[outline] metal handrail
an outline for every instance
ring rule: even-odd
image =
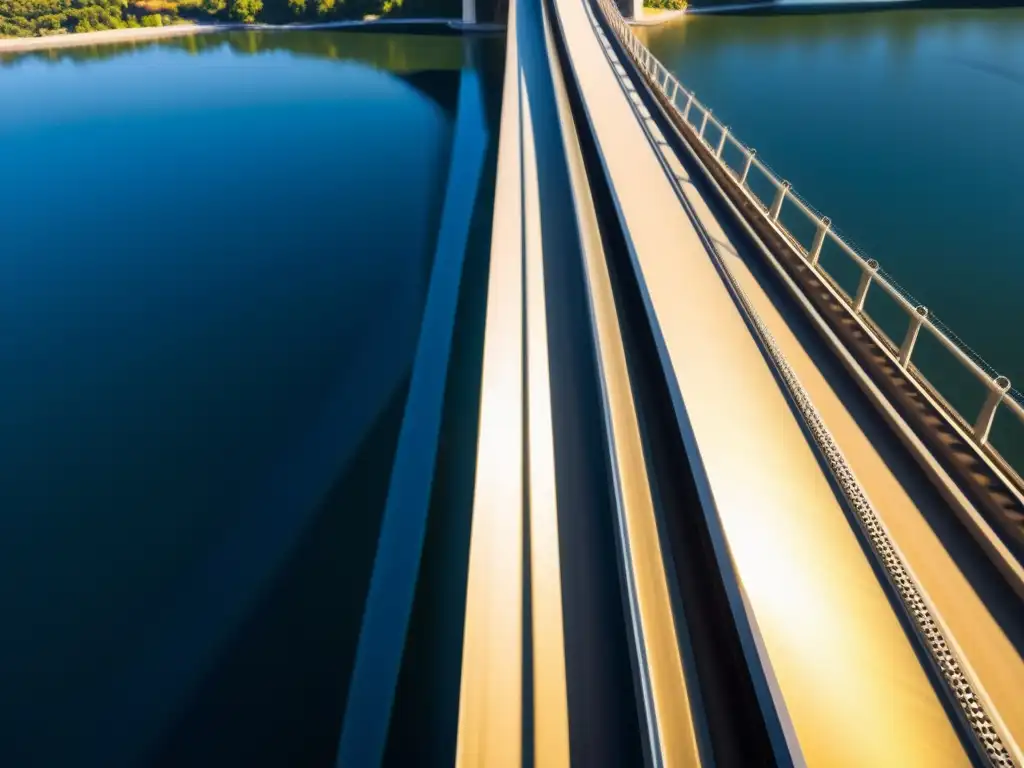
[[[746,145],[664,66],[636,36],[611,0],[597,0],[619,40],[713,156],[718,166],[734,179],[742,190],[768,220],[771,226],[791,244],[809,268],[828,282],[853,314],[868,321],[864,325],[874,340],[893,354],[905,374],[920,381],[965,429],[976,444],[1019,478],[1017,470],[989,442],[992,424],[1000,405],[1004,404],[1024,425],[1024,395],[1011,388],[1009,378],[999,374],[940,322],[883,271],[876,260],[864,256],[832,227],[830,219],[820,214],[793,192],[790,184],[779,177]],[[973,420],[960,413],[912,363],[912,356],[923,327],[989,390],[984,402]],[[890,342],[867,312],[864,305],[869,289],[876,284],[889,295],[907,316],[908,324],[902,343]],[[862,271],[856,295],[850,296],[818,261],[827,241],[834,243]],[[815,228],[814,241],[808,250],[780,220],[780,214],[787,203],[797,208]],[[767,204],[750,188],[749,174],[755,168],[775,189],[774,198]],[[741,169],[730,166],[722,156],[728,143],[738,149],[743,158]],[[716,143],[708,140],[708,127],[719,131]]]

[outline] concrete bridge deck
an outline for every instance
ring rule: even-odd
[[[802,305],[797,287],[788,293],[772,269],[770,253],[753,248],[728,214],[740,214],[716,203],[714,188],[700,179],[699,161],[692,153],[684,158],[685,168],[664,149],[667,169],[713,255],[748,304],[747,314],[757,316],[806,393],[907,564],[953,640],[1013,742],[1024,738],[1024,710],[1018,693],[1024,677],[1020,650],[1024,636],[1019,607],[1021,568],[982,515],[892,409],[880,392],[866,399],[851,378],[850,369],[857,367],[834,336],[823,339],[812,308]],[[645,122],[649,139],[657,145],[665,139],[645,108],[633,101],[638,116]],[[861,370],[861,387],[869,379]]]
[[[1023,628],[1015,597],[1001,578],[962,537],[946,499],[937,494],[848,380],[834,358],[777,288],[750,247],[708,202],[714,190],[694,184],[695,157],[679,159],[609,47],[593,37],[595,18],[582,0],[556,0],[567,46],[614,192],[620,217],[649,293],[649,313],[661,327],[667,357],[679,387],[680,405],[690,423],[740,575],[765,634],[766,644],[808,762],[827,764],[880,764],[905,748],[906,759],[920,761],[944,736],[937,712],[934,733],[918,708],[916,733],[891,719],[901,704],[909,715],[931,697],[911,669],[918,661],[903,653],[909,677],[900,678],[898,640],[880,642],[888,602],[866,586],[875,576],[866,576],[862,593],[853,570],[868,560],[852,541],[846,513],[826,498],[811,495],[822,467],[803,459],[802,428],[786,416],[785,399],[741,317],[744,313],[711,263],[725,271],[774,339],[921,584],[1014,738],[1024,738],[1024,711],[1019,693],[1024,677],[1020,651]],[[860,698],[863,732],[884,733],[889,719],[892,740],[842,745],[843,734],[851,734],[849,713],[820,686],[828,678],[846,699]],[[956,749],[941,748],[927,764],[953,759]],[[809,660],[827,645],[840,655]],[[811,615],[816,652],[805,644]],[[793,612],[800,603],[809,614]],[[970,509],[976,525],[982,516]]]
[[[501,665],[522,657],[522,647],[506,645],[523,631],[511,609],[486,633],[473,627],[500,619],[493,605],[513,603],[531,575],[519,548],[550,553],[550,537],[558,534],[554,451],[535,441],[552,441],[547,361],[544,274],[550,266],[540,233],[554,214],[538,205],[540,178],[533,143],[538,132],[558,131],[564,146],[590,311],[616,495],[626,609],[632,628],[638,697],[646,724],[645,751],[656,764],[697,765],[714,752],[713,724],[703,709],[713,695],[686,636],[693,634],[677,581],[687,565],[672,561],[664,517],[701,514],[714,543],[715,566],[730,595],[730,618],[740,638],[776,763],[824,765],[969,765],[974,759],[971,742],[868,543],[775,357],[781,357],[838,447],[899,552],[959,649],[973,683],[994,715],[1013,755],[1024,724],[1018,692],[1024,684],[1020,621],[1011,589],[970,541],[959,540],[950,506],[854,385],[793,299],[786,296],[699,174],[696,158],[677,153],[637,85],[624,51],[611,43],[587,0],[555,0],[548,6],[523,0],[510,8],[510,41],[502,145],[516,141],[519,160],[497,211],[492,274],[488,345],[507,338],[485,376],[481,436],[471,583],[486,584],[486,595],[470,588],[463,681],[463,699],[459,736],[461,765],[519,764],[522,727],[518,679]],[[534,761],[562,765],[569,741],[564,661],[533,615]],[[699,507],[676,508],[659,487],[641,377],[662,375],[673,412],[658,414],[677,431],[699,494]],[[629,301],[637,302],[657,351],[658,371],[633,364],[627,339]],[[558,616],[558,559],[549,557],[532,582],[535,608]],[[523,445],[530,513],[547,516],[523,529],[516,468],[494,457]],[[598,216],[593,188],[603,182],[610,192],[614,223]],[[617,256],[609,252],[607,228],[618,228],[625,245]],[[591,163],[585,163],[577,134],[590,136]],[[554,82],[551,98],[536,82]],[[631,271],[636,295],[622,285]],[[522,217],[522,232],[503,222]],[[499,355],[526,367],[508,368]],[[539,478],[537,456],[547,457]]]
[[[596,37],[589,11],[580,0],[558,0],[557,6],[569,54],[601,152],[642,283],[650,321],[658,325],[664,364],[679,390],[675,416],[706,476],[708,513],[719,516],[729,552],[752,609],[752,619],[764,638],[765,664],[770,665],[800,749],[809,764],[880,764],[891,758],[905,764],[920,759],[931,765],[967,763],[953,730],[855,536],[811,446],[707,250],[707,234],[717,251],[737,252],[690,184],[685,171],[652,124],[650,138],[634,112],[640,99],[609,60],[609,51]],[[692,188],[685,203],[698,205],[696,222],[679,199],[684,184]]]
[[[695,150],[661,108],[604,16],[600,0],[511,0],[490,259],[469,546],[466,587],[454,759],[459,766],[668,765],[1022,765],[1018,742],[1024,738],[1024,621],[1019,606],[1020,565],[1004,550],[976,508],[865,378],[722,193]],[[349,699],[340,755],[384,755],[404,651],[419,640],[408,633],[423,540],[403,556],[388,557],[382,536],[366,617],[384,617],[362,640],[373,663],[353,675],[369,693]],[[413,379],[405,421],[433,424],[403,454],[417,490],[393,474],[395,520],[427,521],[434,457],[444,381],[447,352],[423,356],[423,380]],[[404,552],[407,527],[399,524],[389,543]],[[444,284],[449,306],[457,284]]]

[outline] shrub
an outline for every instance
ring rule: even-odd
[[[236,20],[249,24],[255,23],[257,17],[263,9],[263,4],[262,0],[233,0],[231,7],[231,17]]]
[[[687,0],[644,0],[644,7],[669,10],[685,10],[688,6]]]

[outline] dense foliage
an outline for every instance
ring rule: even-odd
[[[432,0],[0,0],[0,37],[47,35],[170,24],[185,19],[280,23],[284,22],[360,18],[367,15],[421,15],[426,16],[457,15],[459,9],[451,2]]]
[[[688,6],[687,0],[644,0],[643,7],[670,10],[685,10]]]
[[[179,6],[198,5],[199,0],[186,0],[182,3],[159,0],[150,9],[145,2],[130,5],[129,0],[1,0],[0,5],[0,36],[29,36],[160,25],[173,22],[178,17]]]

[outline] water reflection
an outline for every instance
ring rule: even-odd
[[[338,60],[360,61],[394,73],[422,70],[460,70],[464,63],[464,50],[455,36],[420,34],[391,34],[329,30],[290,31],[285,30],[248,30],[222,33],[206,33],[150,41],[142,40],[60,48],[19,53],[0,53],[0,63],[8,65],[32,59],[51,61],[88,62],[114,58],[130,53],[156,49],[179,50],[195,55],[224,46],[239,54],[255,54],[271,52],[289,52],[299,55]]]
[[[0,82],[0,158],[0,229],[5,233],[0,273],[0,467],[3,473],[0,547],[7,614],[0,652],[5,705],[0,714],[0,761],[5,765],[130,765],[145,752],[179,765],[258,764],[260,755],[295,765],[328,749],[349,635],[357,617],[400,403],[418,330],[447,170],[460,68],[466,60],[461,39],[331,33],[214,35],[105,50],[76,49],[9,59]],[[491,83],[502,52],[484,45],[483,68]]]
[[[200,34],[150,41],[130,41],[99,45],[59,48],[21,53],[0,52],[0,67],[18,67],[30,62],[68,63],[85,65],[135,55],[144,55],[153,51],[182,52],[195,56],[218,51],[227,51],[240,55],[291,54],[295,56],[366,65],[403,78],[434,99],[450,113],[454,110],[457,78],[450,77],[466,65],[464,49],[455,36],[420,34],[389,34],[324,30],[296,31],[275,30]],[[494,58],[489,54],[481,54],[486,59]]]
[[[774,46],[784,41],[813,45],[826,42],[835,44],[862,43],[866,40],[877,39],[912,41],[918,39],[939,37],[948,42],[957,41],[979,43],[978,36],[982,37],[986,45],[1005,46],[1019,43],[1020,11],[999,9],[976,10],[919,10],[878,12],[771,15],[713,16],[692,15],[662,26],[637,28],[636,33],[654,40],[681,42],[687,34],[687,28],[692,28],[691,43],[702,48],[712,48],[724,43],[750,45],[766,44]]]

